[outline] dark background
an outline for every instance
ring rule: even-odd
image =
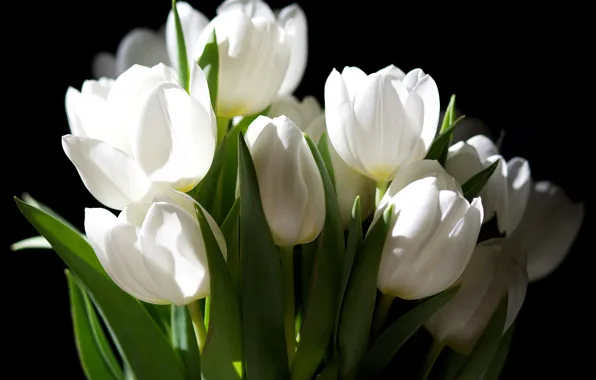
[[[354,64],[369,73],[392,63],[406,71],[420,66],[438,82],[443,108],[452,93],[457,93],[457,106],[467,115],[482,118],[494,132],[504,128],[507,132],[503,149],[506,159],[516,155],[529,159],[534,179],[548,179],[562,186],[573,200],[586,202],[586,217],[576,244],[559,270],[543,281],[530,285],[524,307],[519,316],[505,378],[527,379],[552,378],[578,379],[591,377],[593,353],[593,248],[589,233],[594,233],[593,168],[588,166],[594,123],[588,112],[594,103],[591,56],[594,46],[588,34],[590,12],[571,5],[542,2],[536,5],[478,2],[468,5],[443,1],[443,5],[407,0],[355,2],[301,1],[309,23],[309,62],[296,96],[314,95],[322,102],[324,82],[332,69]],[[13,253],[8,249],[10,243],[35,234],[14,204],[12,197],[27,191],[82,229],[84,207],[100,206],[85,189],[75,170],[62,151],[60,137],[69,132],[64,107],[64,95],[69,85],[79,88],[84,80],[91,78],[92,55],[101,50],[114,52],[121,38],[134,27],[158,28],[166,19],[171,2],[163,1],[70,1],[29,3],[3,15],[5,19],[20,24],[5,34],[5,76],[11,83],[5,96],[10,98],[4,119],[6,166],[9,170],[3,205],[4,223],[9,225],[1,261],[6,298],[3,305],[4,331],[3,347],[9,352],[5,368],[16,368],[23,378],[83,378],[74,346],[63,264],[52,251],[25,251]],[[210,18],[215,14],[216,1],[190,1]],[[271,2],[273,9],[290,3],[279,1]]]

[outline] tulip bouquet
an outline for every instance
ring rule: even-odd
[[[123,39],[115,56],[101,52],[93,63],[97,80],[85,80],[80,91],[69,87],[65,102],[71,133],[62,137],[62,147],[91,194],[107,208],[86,208],[83,233],[29,196],[15,200],[23,214],[41,235],[15,244],[12,249],[51,248],[65,261],[76,345],[85,375],[90,379],[370,379],[397,371],[406,379],[496,379],[506,358],[516,317],[524,301],[527,284],[550,274],[564,258],[582,223],[583,207],[574,203],[553,183],[532,181],[528,161],[518,157],[506,161],[490,138],[480,134],[457,142],[453,133],[467,122],[456,116],[454,95],[441,117],[439,92],[434,79],[419,68],[406,73],[392,65],[368,75],[354,66],[331,72],[324,86],[324,110],[313,96],[298,100],[292,95],[304,72],[307,55],[307,21],[296,3],[274,13],[262,0],[225,0],[212,21],[186,3],[174,2],[163,31],[134,30]]]

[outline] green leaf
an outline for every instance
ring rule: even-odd
[[[22,196],[23,200],[30,205],[39,209],[43,211],[52,216],[65,225],[76,232],[80,233],[80,231],[73,225],[48,206],[43,204],[35,199],[28,193],[23,193]]]
[[[158,305],[142,302],[141,303],[158,326],[164,333],[165,335],[169,336],[171,333],[171,309],[172,305]]]
[[[197,215],[206,249],[210,275],[210,313],[208,333],[202,355],[203,376],[208,379],[242,379],[241,365],[242,361],[242,325],[239,299],[225,260],[211,228],[201,207],[196,206]]]
[[[334,357],[325,367],[321,373],[315,378],[318,380],[337,380],[339,377],[339,367],[337,359]]]
[[[342,264],[345,254],[345,247],[343,230],[339,213],[339,207],[334,188],[324,162],[315,144],[306,134],[305,137],[317,165],[323,181],[325,198],[325,222],[318,241],[317,249],[314,260],[313,274],[309,291],[307,308],[303,316],[299,345],[291,369],[292,380],[311,379],[319,366],[329,346],[335,328],[339,299],[339,290]]]
[[[335,188],[336,185],[334,171],[329,150],[327,133],[325,130],[321,136],[317,145],[317,147],[323,160],[329,176],[331,182]]]
[[[503,367],[506,361],[510,346],[512,341],[514,330],[514,325],[512,325],[501,339],[498,347],[496,352],[486,373],[483,380],[498,380]]]
[[[284,329],[282,283],[279,256],[262,207],[256,173],[251,156],[242,134],[238,134],[238,147],[240,191],[240,248],[242,304],[242,323],[244,339],[244,350],[248,380],[285,379],[289,377],[289,372]]]
[[[210,94],[211,103],[215,113],[217,114],[218,78],[219,66],[219,56],[217,39],[215,29],[213,29],[207,41],[202,54],[197,62],[203,71],[205,75]],[[218,144],[224,136],[218,136]]]
[[[454,380],[458,374],[460,370],[465,364],[468,358],[467,356],[460,354],[448,347],[445,347],[437,364],[441,361],[442,362],[438,369],[434,368],[431,374],[431,379],[444,380]],[[436,372],[436,376],[434,375]]]
[[[221,225],[231,209],[236,200],[236,196],[238,173],[238,138],[241,133],[245,133],[249,126],[257,117],[268,113],[269,107],[259,113],[242,118],[228,133],[226,141],[225,156],[224,161],[219,180],[216,194],[219,198],[219,206],[215,213],[211,216]]]
[[[348,233],[348,237],[346,249],[346,253],[343,265],[340,287],[339,300],[334,337],[334,346],[337,348],[338,341],[337,340],[338,334],[339,320],[344,297],[346,292],[350,275],[356,254],[360,249],[363,242],[362,227],[361,214],[360,197],[356,196],[352,210],[351,219]]]
[[[446,131],[453,123],[454,125],[455,115],[455,102],[456,98],[455,94],[453,94],[450,99],[450,101],[445,111],[442,123],[440,130],[440,134]]]
[[[508,299],[506,295],[493,315],[483,334],[475,346],[464,365],[458,373],[457,380],[473,380],[482,379],[491,364],[491,362],[495,355],[499,346],[504,328],[508,305]]]
[[[457,119],[441,132],[433,141],[425,158],[429,160],[438,160],[443,166],[446,159],[446,154],[450,145],[455,127],[459,124],[459,122],[465,118],[465,116],[461,116]]]
[[[174,17],[176,33],[178,52],[179,81],[181,86],[189,93],[190,87],[190,72],[184,35],[182,26],[177,9],[176,0],[172,0],[172,9]]]
[[[237,199],[222,225],[221,230],[225,238],[227,246],[227,265],[236,291],[240,290],[240,269],[239,246],[239,234],[240,212],[240,201]]]
[[[362,361],[360,368],[360,372],[369,376],[373,376],[380,373],[388,364],[392,358],[402,346],[431,316],[451,299],[459,289],[459,287],[454,287],[429,298],[421,303],[394,322],[382,332],[374,342],[366,353]]]
[[[340,375],[344,377],[354,369],[365,353],[368,343],[372,318],[374,311],[376,299],[378,269],[380,264],[381,255],[388,231],[392,216],[393,206],[389,206],[383,213],[383,217],[378,219],[369,230],[362,246],[361,252],[358,252],[351,273],[346,292],[344,296],[339,322],[338,333],[338,345],[340,357]]]
[[[87,378],[91,380],[96,379],[123,379],[124,377],[122,370],[114,355],[102,329],[94,309],[84,289],[80,287],[71,272],[66,270],[66,274],[69,290],[72,319],[77,350],[83,370]]]
[[[307,309],[308,300],[314,264],[318,243],[318,238],[311,242],[300,246],[300,279],[301,287],[300,294],[301,292],[300,306],[303,312]]]
[[[11,245],[10,248],[13,251],[17,251],[27,249],[52,249],[51,244],[42,236],[37,236],[24,239]]]
[[[17,204],[20,210],[30,223],[49,241],[53,248],[81,282],[87,291],[103,318],[124,357],[134,372],[136,378],[140,380],[150,380],[167,378],[173,380],[184,380],[184,372],[182,364],[167,339],[139,301],[122,291],[104,272],[91,247],[82,236],[45,212],[15,198]]]
[[[189,310],[186,306],[180,306],[172,305],[171,310],[171,340],[174,348],[180,357],[186,369],[186,379],[192,380],[201,378],[201,363],[199,349]]]
[[[496,169],[500,161],[498,160],[472,177],[462,185],[462,191],[464,196],[467,200],[471,202],[474,198],[478,196]]]
[[[217,189],[224,162],[226,151],[226,139],[224,136],[224,139],[220,145],[216,149],[212,163],[209,170],[203,179],[189,194],[211,214],[209,215],[219,212],[221,197]]]

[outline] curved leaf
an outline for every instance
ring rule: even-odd
[[[514,331],[514,324],[508,330],[504,336],[502,337],[496,352],[486,373],[483,380],[498,380],[503,367],[504,367],[512,340]]]
[[[474,198],[478,196],[496,169],[500,161],[498,160],[472,177],[462,185],[462,191],[464,196],[467,200],[471,202]]]
[[[201,379],[201,363],[199,349],[189,310],[186,306],[178,306],[172,305],[171,310],[171,340],[174,348],[180,357],[186,369],[186,378],[189,380]]]
[[[289,372],[284,329],[282,285],[281,271],[278,252],[263,211],[254,164],[241,132],[238,137],[238,165],[240,185],[240,237],[241,289],[242,295],[241,306],[245,361],[248,380],[275,380],[288,378]]]
[[[184,35],[182,26],[177,9],[176,0],[172,0],[172,9],[174,17],[175,23],[177,42],[178,50],[178,54],[179,80],[182,87],[189,93],[190,87],[190,72],[188,62],[187,53]]]

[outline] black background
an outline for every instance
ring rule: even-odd
[[[559,270],[543,281],[530,285],[524,307],[519,316],[512,349],[504,378],[552,378],[579,379],[594,376],[589,363],[593,358],[593,250],[589,233],[594,233],[593,168],[589,168],[594,122],[588,112],[593,105],[593,64],[589,64],[594,45],[588,38],[589,12],[571,5],[542,2],[533,5],[480,2],[465,4],[446,3],[436,4],[405,0],[356,2],[300,1],[309,21],[309,62],[296,96],[314,95],[322,102],[324,83],[331,69],[353,64],[370,73],[392,63],[406,71],[420,66],[436,80],[444,108],[453,92],[457,94],[457,106],[467,115],[481,118],[495,131],[506,129],[503,152],[507,159],[515,155],[529,159],[534,179],[548,179],[561,185],[573,200],[586,202],[586,217],[576,244]],[[64,109],[64,95],[69,85],[79,88],[84,80],[91,78],[92,55],[101,50],[114,52],[121,38],[133,27],[158,28],[165,21],[171,3],[164,1],[69,1],[29,3],[3,15],[6,22],[16,22],[3,38],[9,43],[4,52],[5,78],[12,84],[6,88],[3,129],[9,133],[4,145],[5,165],[9,170],[2,211],[5,225],[9,225],[1,261],[5,296],[3,307],[3,348],[9,352],[5,368],[16,368],[22,378],[83,378],[76,354],[69,313],[68,297],[62,262],[52,251],[9,252],[9,243],[34,235],[34,230],[20,214],[11,197],[26,191],[82,228],[84,207],[100,206],[85,189],[76,172],[62,151],[60,137],[69,132]],[[214,16],[217,1],[190,1],[210,18]],[[278,1],[269,3],[275,8],[289,4]]]

